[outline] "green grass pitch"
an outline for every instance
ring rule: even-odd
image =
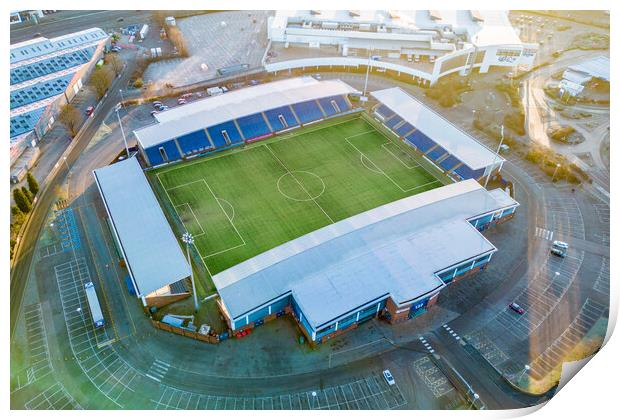
[[[314,125],[271,139],[192,161],[155,170],[151,175],[161,200],[170,200],[163,207],[169,211],[174,208],[173,220],[180,220],[183,225],[173,226],[178,235],[185,228],[194,235],[196,246],[208,271],[212,275],[283,243],[335,222],[387,203],[441,186],[440,175],[433,175],[420,165],[421,161],[411,148],[396,139],[384,134],[363,118],[359,117]]]

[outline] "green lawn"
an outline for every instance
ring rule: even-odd
[[[211,276],[221,271],[269,249],[327,225],[381,205],[440,186],[442,182],[420,166],[419,158],[412,149],[398,141],[387,137],[361,117],[316,125],[269,140],[185,163],[162,168],[150,173],[160,198],[166,211],[174,210],[171,219],[182,221],[173,227],[178,234],[185,228],[194,235],[196,246]]]

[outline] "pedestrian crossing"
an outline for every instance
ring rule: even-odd
[[[552,241],[554,235],[554,231],[539,227],[536,227],[535,237],[539,237],[545,239],[549,241]]]
[[[157,359],[151,364],[149,371],[145,375],[157,382],[161,382],[161,381],[165,376],[170,368],[170,364]]]

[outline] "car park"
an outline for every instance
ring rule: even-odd
[[[390,371],[388,370],[384,370],[383,372],[383,376],[388,385],[392,386],[395,385],[395,381]]]
[[[524,314],[525,310],[519,305],[515,302],[513,302],[509,304],[509,308],[513,310],[515,312],[521,315]]]

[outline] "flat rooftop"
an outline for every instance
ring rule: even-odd
[[[372,96],[382,103],[449,152],[473,170],[484,168],[494,164],[498,164],[505,160],[466,133],[410,95],[399,87],[370,92]]]
[[[95,179],[119,241],[128,267],[136,286],[138,296],[145,296],[163,287],[181,280],[190,276],[190,267],[182,250],[136,158],[134,157],[94,171]]]
[[[605,56],[600,56],[578,64],[571,65],[567,69],[577,72],[581,73],[604,80],[610,81],[610,61],[609,57]]]
[[[435,273],[464,261],[497,249],[466,220],[476,216],[518,204],[503,191],[495,189],[491,194],[474,180],[467,180],[422,193],[387,204],[327,226],[265,252],[215,275],[213,281],[231,318],[236,319],[288,293],[292,294],[313,327],[317,328],[360,306],[389,295],[399,304],[432,295],[445,286]]]
[[[311,77],[307,76],[278,81],[241,89],[196,101],[156,114],[157,123],[135,130],[134,133],[144,149],[156,145],[173,138],[238,118],[283,106],[324,97],[354,93],[356,90],[340,80],[319,81]]]

